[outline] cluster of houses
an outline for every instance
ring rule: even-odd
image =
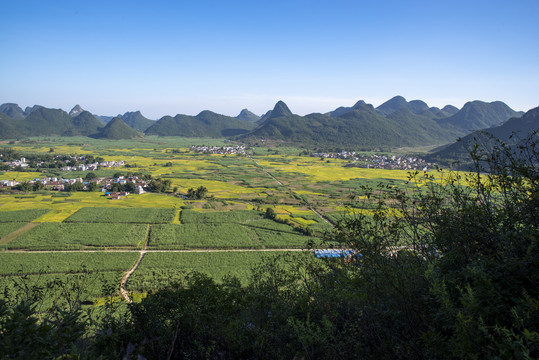
[[[396,156],[394,155],[389,157],[384,155],[373,155],[369,157],[359,158],[356,162],[347,164],[346,166],[351,167],[373,168],[380,169],[390,169],[413,170],[429,171],[435,164],[428,162],[421,158],[413,157]]]
[[[117,161],[108,161],[94,162],[90,164],[76,164],[77,160],[84,160],[84,157],[72,157],[74,165],[72,166],[65,166],[60,169],[63,171],[91,171],[96,170],[99,168],[109,168],[123,166],[126,164],[123,160]],[[23,157],[17,160],[1,162],[2,164],[11,168],[26,168],[30,167],[30,163],[28,162],[26,158]],[[43,166],[47,167],[50,162],[37,161],[34,166],[38,168],[43,167]],[[70,162],[70,160],[66,160],[66,162]]]
[[[26,158],[22,157],[22,158],[18,160],[2,162],[2,165],[5,165],[9,167],[14,168],[18,167],[25,168],[29,167],[29,163],[26,162]]]
[[[62,171],[90,171],[97,170],[99,166],[101,168],[105,167],[109,168],[114,167],[124,166],[125,162],[122,160],[118,161],[109,161],[95,162],[91,164],[80,164],[72,166],[66,166],[61,168]],[[40,166],[39,162],[38,164],[38,168]]]
[[[355,151],[349,152],[351,151],[341,151],[343,152],[331,153],[324,152],[318,153],[311,153],[311,157],[316,157],[330,159],[350,159],[355,161],[359,160],[358,159]]]
[[[19,184],[20,183],[14,180],[0,180],[0,187],[11,187],[15,186]]]
[[[115,184],[124,185],[132,182],[133,193],[137,194],[141,194],[145,192],[144,188],[147,184],[146,181],[135,176],[127,177],[122,176],[115,178],[107,178],[103,177],[99,178],[95,178],[87,181],[81,178],[66,179],[53,177],[38,178],[27,182],[32,185],[38,182],[42,184],[44,189],[55,191],[62,191],[67,189],[71,184],[80,183],[83,185],[83,189],[88,189],[89,185],[92,183],[96,184],[97,189],[114,199],[118,199],[129,194],[126,192],[111,192],[115,188]],[[19,182],[12,180],[0,180],[0,187],[12,187],[18,185]]]
[[[393,155],[393,156],[380,155],[362,156],[352,151],[341,151],[343,152],[331,153],[312,153],[311,156],[329,159],[343,159],[353,161],[345,166],[348,167],[355,167],[368,168],[387,169],[418,170],[427,171],[433,167],[434,163],[427,162],[423,159],[415,157],[409,157]]]
[[[245,155],[246,148],[244,145],[219,147],[215,146],[207,146],[201,145],[203,146],[191,146],[190,150],[194,152],[209,154],[236,154]]]
[[[105,192],[105,195],[110,197],[111,200],[120,200],[124,197],[127,197],[129,194],[129,192]]]

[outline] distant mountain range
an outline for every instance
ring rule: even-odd
[[[518,118],[524,113],[515,111],[502,102],[491,102],[473,101],[465,104],[461,110],[449,104],[442,108],[430,107],[421,100],[407,101],[403,96],[396,96],[375,108],[361,100],[350,107],[343,106],[323,114],[315,113],[302,116],[293,113],[284,102],[280,101],[264,115],[258,116],[244,108],[236,118],[205,110],[195,116],[185,115],[165,116],[158,120],[151,120],[143,116],[140,111],[128,112],[114,117],[93,115],[78,104],[68,113],[60,109],[50,109],[37,105],[22,110],[17,104],[7,103],[0,105],[0,139],[11,139],[38,136],[60,135],[65,136],[86,136],[109,139],[134,138],[146,135],[200,137],[225,137],[249,143],[288,143],[320,148],[363,149],[389,149],[394,147],[445,144],[453,142],[457,137],[465,137],[473,131],[500,125],[511,118]]]
[[[263,115],[255,129],[239,137],[243,141],[250,142],[269,141],[267,140],[297,143],[313,146],[324,147],[365,149],[442,144],[452,142],[458,137],[463,136],[478,128],[487,127],[491,124],[499,124],[508,119],[522,114],[511,109],[501,102],[488,103],[477,101],[468,103],[460,110],[453,106],[448,105],[441,109],[429,106],[421,100],[406,101],[402,96],[396,96],[376,108],[360,100],[351,107],[340,107],[323,115],[318,113],[301,116],[293,114],[284,102],[279,101],[272,110]]]

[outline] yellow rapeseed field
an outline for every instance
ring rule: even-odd
[[[23,182],[33,180],[40,177],[41,176],[41,172],[23,172],[9,171],[5,171],[4,174],[0,175],[0,180],[14,180],[18,182]]]
[[[306,175],[310,181],[316,182],[323,181],[343,181],[357,178],[372,179],[377,179],[381,178],[386,179],[407,180],[409,176],[409,172],[405,170],[377,169],[372,169],[351,167],[347,168],[343,166],[344,162],[326,163],[318,163],[314,162],[309,164],[309,166],[297,166],[304,163],[292,162],[290,164],[270,162],[272,161],[259,160],[258,163],[265,168],[272,170],[278,170],[283,172],[296,173],[301,173]]]
[[[139,195],[132,194],[121,200],[112,200],[98,192],[77,192],[68,197],[53,197],[50,195],[44,195],[36,194],[31,196],[19,195],[0,195],[0,211],[8,211],[32,209],[50,209],[50,212],[35,220],[35,222],[61,222],[79,209],[85,207],[119,207],[128,208],[132,207],[137,208],[179,208],[186,203],[181,199],[170,195],[160,194],[153,194],[147,193]]]

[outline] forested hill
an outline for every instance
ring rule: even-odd
[[[116,117],[109,121],[106,126],[99,130],[99,132],[91,136],[100,139],[112,139],[116,140],[121,139],[129,139],[133,138],[142,137],[143,133],[136,130],[127,125],[120,117]]]
[[[407,110],[412,113],[417,115],[421,115],[432,118],[441,118],[448,117],[457,113],[459,109],[451,105],[447,105],[440,109],[436,107],[429,107],[423,100],[413,100],[409,102],[402,96],[396,96],[382,104],[376,108],[376,111],[384,116],[388,116],[396,112],[403,110]]]
[[[23,110],[19,107],[19,105],[12,103],[6,103],[1,105],[0,106],[0,113],[4,114],[12,118],[13,119],[19,120],[24,119],[25,115]]]
[[[168,116],[163,117],[145,131],[146,135],[173,136],[200,137],[228,137],[247,132],[255,127],[254,123],[219,114],[206,110],[195,116],[183,115],[179,114],[174,117]]]
[[[122,119],[125,123],[132,128],[143,132],[151,126],[155,124],[155,121],[144,117],[140,111],[133,112],[127,112],[122,115],[117,116]]]
[[[237,118],[235,119],[252,122],[256,122],[260,120],[260,116],[257,115],[253,113],[247,109],[242,109],[239,115],[235,117]]]
[[[51,109],[40,107],[30,112],[24,119],[15,119],[3,114],[3,122],[4,126],[0,129],[0,138],[6,139],[11,138],[34,136],[63,135],[61,136],[87,136],[96,133],[98,129],[104,125],[103,123],[88,112],[84,111],[73,117],[61,109]]]
[[[497,141],[500,141],[511,147],[522,145],[527,138],[539,129],[539,107],[530,110],[520,117],[515,117],[508,120],[500,125],[485,129],[476,131],[464,137],[458,141],[440,149],[429,156],[430,159],[442,163],[448,163],[455,160],[461,160],[459,161],[469,160],[469,154],[477,143],[483,149],[488,151],[496,145]]]
[[[455,127],[464,131],[471,131],[488,128],[499,125],[510,118],[519,117],[524,113],[515,111],[504,103],[499,101],[488,103],[480,101],[473,101],[465,104],[460,111],[451,116],[437,121],[442,125],[450,125]]]

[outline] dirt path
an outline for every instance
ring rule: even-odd
[[[146,250],[149,242],[151,230],[152,225],[150,224],[148,228],[145,241],[140,252],[140,254],[137,260],[132,268],[126,272],[122,278],[120,285],[120,293],[126,302],[131,303],[134,301],[129,297],[129,293],[126,288],[126,285],[129,278],[138,267],[143,258],[146,253]]]
[[[19,236],[29,231],[33,228],[39,225],[41,223],[38,223],[30,222],[18,229],[8,234],[4,237],[0,239],[0,244],[7,244]]]
[[[127,272],[126,272],[122,278],[120,285],[120,293],[122,297],[126,302],[131,303],[133,302],[131,298],[129,297],[129,293],[126,288],[126,285],[129,278],[138,267],[140,263],[146,252],[145,250],[142,250],[138,259],[132,268]]]

